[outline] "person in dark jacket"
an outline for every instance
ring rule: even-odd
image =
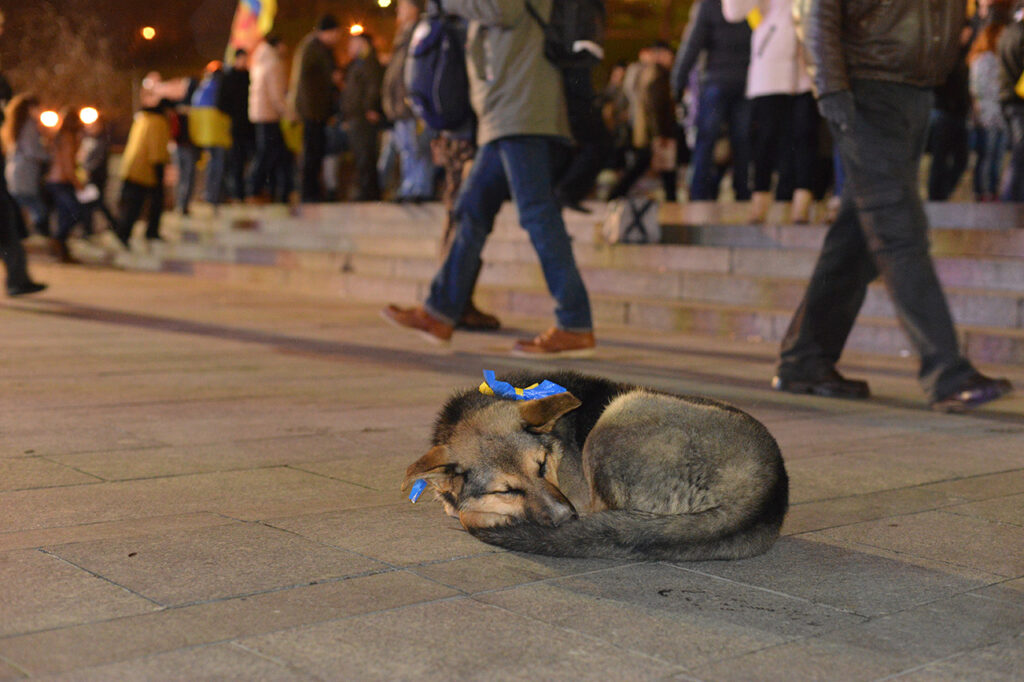
[[[376,201],[380,199],[380,191],[376,169],[376,163],[379,153],[378,126],[381,121],[381,89],[383,70],[378,60],[371,35],[365,33],[349,37],[349,55],[351,59],[345,72],[341,101],[342,116],[354,159],[357,188],[355,201]]]
[[[609,200],[617,199],[626,195],[637,181],[651,168],[656,144],[675,144],[676,124],[674,107],[670,92],[669,71],[673,58],[671,47],[665,43],[659,42],[641,52],[641,61],[643,65],[637,81],[637,110],[632,133],[632,154],[623,174],[610,191]],[[666,201],[675,202],[677,191],[676,185],[677,177],[675,169],[658,168],[662,181]]]
[[[1024,99],[1018,91],[1018,85],[1024,77],[1024,21],[1022,3],[1018,2],[1014,20],[1006,27],[998,41],[997,51],[1001,67],[1000,88],[1000,100],[1003,112],[1009,127],[1011,146],[1011,154],[1007,178],[1000,198],[1005,201],[1024,202]]]
[[[243,49],[236,49],[231,67],[224,74],[218,97],[218,107],[230,117],[232,145],[228,153],[227,163],[228,195],[234,199],[241,201],[245,199],[246,193],[245,179],[247,166],[253,155],[255,144],[255,129],[249,118],[248,106],[250,85],[249,62],[249,54]]]
[[[935,103],[931,118],[931,141],[932,163],[929,170],[928,187],[928,197],[930,201],[945,201],[950,198],[967,166],[969,154],[967,121],[972,105],[969,89],[969,70],[967,64],[967,53],[974,35],[970,25],[965,25],[959,37],[961,48],[952,70],[945,80],[935,91]]]
[[[691,200],[715,200],[718,196],[720,176],[714,164],[714,149],[724,123],[728,126],[732,157],[732,182],[736,199],[743,201],[749,200],[750,131],[751,127],[750,104],[746,97],[746,82],[750,57],[751,30],[746,22],[729,23],[723,16],[721,0],[700,0],[694,6],[671,72],[671,84],[674,101],[681,99],[692,71],[701,55],[706,57],[700,79],[700,92],[697,108],[697,133],[692,156]]]
[[[326,14],[320,18],[314,31],[301,40],[297,49],[293,64],[289,102],[292,117],[301,120],[303,124],[303,139],[301,197],[303,202],[316,202],[324,200],[322,169],[326,150],[326,124],[335,112],[336,87],[340,82],[340,76],[334,56],[334,49],[340,43],[342,32],[334,15]]]
[[[960,352],[952,318],[929,252],[927,221],[917,182],[935,86],[946,78],[961,49],[958,39],[964,20],[964,3],[924,3],[913,0],[894,0],[880,5],[841,0],[809,0],[798,8],[821,114],[830,125],[846,176],[840,209],[828,232],[805,294],[782,341],[780,364],[771,385],[778,390],[832,397],[867,398],[870,392],[866,382],[844,378],[835,369],[871,281],[881,275],[900,322],[920,358],[919,381],[933,409],[947,412],[962,411],[997,398],[1013,389],[1008,381],[982,376]]]

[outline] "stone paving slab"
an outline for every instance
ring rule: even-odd
[[[875,398],[859,402],[777,394],[766,387],[776,358],[774,343],[602,330],[596,359],[563,363],[568,368],[730,401],[762,419],[779,441],[791,475],[792,506],[781,541],[766,555],[742,562],[680,564],[554,559],[499,551],[470,537],[429,498],[412,506],[398,490],[406,466],[426,451],[436,410],[453,389],[479,384],[481,371],[551,366],[506,355],[514,338],[535,333],[549,324],[550,300],[538,306],[538,317],[509,318],[500,335],[458,334],[449,350],[430,347],[381,323],[375,309],[332,298],[253,290],[165,275],[32,264],[51,289],[39,297],[0,303],[5,340],[0,377],[8,387],[0,402],[0,679],[328,679],[733,680],[1020,679],[1024,600],[1024,396],[1016,395],[965,417],[933,414],[923,405],[912,358],[844,357],[842,372],[870,380]],[[984,367],[1024,385],[1021,366]]]

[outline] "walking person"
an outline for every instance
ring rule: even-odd
[[[43,140],[38,123],[41,110],[38,99],[31,93],[21,93],[12,97],[5,110],[4,121],[0,131],[0,140],[3,144],[5,160],[5,180],[9,191],[19,207],[29,213],[34,231],[43,236],[50,237],[49,210],[41,194],[43,167],[52,160]]]
[[[56,208],[57,216],[57,229],[52,245],[54,253],[62,263],[75,263],[79,262],[70,253],[67,242],[73,228],[85,218],[85,211],[76,194],[85,187],[77,175],[77,157],[82,131],[82,123],[70,110],[65,108],[60,113],[60,123],[53,140],[53,160],[46,175],[46,189]]]
[[[246,198],[246,178],[248,166],[253,156],[255,145],[255,131],[249,116],[250,75],[249,68],[249,54],[243,49],[237,49],[229,69],[224,72],[218,95],[218,108],[230,117],[231,146],[227,153],[226,175],[227,181],[227,194],[231,199],[240,202]]]
[[[1024,88],[1021,84],[1024,79],[1024,1],[1016,4],[1013,20],[1002,33],[998,41],[997,50],[1001,69],[1000,76],[1000,101],[1009,132],[1011,152],[1007,174],[1000,197],[1003,201],[1024,202]]]
[[[714,160],[715,146],[720,136],[723,124],[727,126],[732,156],[732,181],[735,198],[740,201],[750,200],[749,177],[751,113],[749,102],[746,98],[746,82],[750,55],[751,31],[747,22],[728,22],[722,12],[722,0],[699,0],[693,6],[691,17],[671,71],[671,84],[674,101],[679,101],[687,87],[691,72],[702,56],[704,60],[700,78],[697,112],[697,131],[691,161],[690,200],[716,201],[719,191],[720,175]]]
[[[158,241],[162,239],[159,232],[164,200],[164,169],[170,158],[168,148],[170,141],[170,129],[166,113],[174,105],[166,99],[138,111],[133,121],[123,155],[120,173],[123,181],[121,190],[120,213],[116,235],[127,248],[135,223],[148,203],[147,222],[145,236],[147,240]]]
[[[415,116],[408,102],[404,74],[409,45],[423,7],[423,0],[400,0],[397,4],[397,34],[391,56],[383,75],[382,100],[383,113],[392,124],[391,143],[397,150],[400,169],[400,182],[395,198],[399,202],[417,202],[434,199],[434,166],[431,155],[430,142],[433,136]],[[379,177],[387,177],[386,164],[377,164],[384,167],[385,173],[378,172]],[[380,158],[385,158],[383,151]]]
[[[998,196],[1003,160],[1007,146],[1007,135],[1006,122],[1000,107],[999,96],[1000,65],[996,50],[999,39],[1008,22],[1005,10],[991,12],[975,37],[968,56],[970,90],[974,104],[974,118],[977,153],[973,176],[974,197],[976,201],[994,201]]]
[[[325,14],[318,21],[315,30],[303,38],[297,48],[294,60],[289,97],[289,107],[303,124],[301,187],[301,198],[304,203],[324,201],[324,193],[322,177],[324,160],[326,153],[326,124],[335,112],[336,87],[340,82],[340,75],[333,51],[340,42],[342,35],[337,19],[332,14]]]
[[[381,198],[376,165],[379,154],[378,127],[381,121],[381,89],[383,70],[378,60],[371,36],[364,33],[349,37],[349,53],[350,61],[346,68],[341,96],[341,106],[343,121],[355,165],[356,201],[377,201]]]
[[[83,224],[87,237],[94,233],[94,215],[97,210],[102,213],[112,230],[116,224],[116,219],[106,203],[106,193],[109,177],[110,134],[103,116],[99,115],[94,122],[85,125],[82,139],[79,149],[77,161],[89,184],[95,187],[98,193],[97,198],[84,205],[85,213]]]
[[[480,255],[501,205],[510,198],[516,203],[520,222],[538,255],[548,288],[556,302],[556,325],[532,339],[517,341],[512,352],[535,357],[579,356],[593,354],[595,342],[589,301],[553,189],[553,155],[564,151],[570,136],[565,99],[559,72],[544,56],[544,33],[527,11],[524,0],[445,0],[445,9],[469,20],[467,59],[473,106],[478,118],[478,152],[456,205],[457,232],[447,258],[431,284],[429,296],[422,306],[407,309],[392,305],[382,311],[385,318],[399,326],[415,330],[434,343],[447,343],[471,296],[480,263]],[[552,0],[529,0],[545,21],[551,14]]]
[[[772,185],[773,175],[778,175],[774,199],[791,202],[791,220],[795,223],[808,223],[810,216],[820,120],[812,92],[812,83],[797,35],[793,17],[791,0],[722,0],[724,17],[731,22],[745,21],[754,26],[751,38],[751,55],[746,84],[746,94],[751,106],[753,164],[754,170],[750,217],[752,222],[764,222],[773,202]]]
[[[269,35],[254,49],[250,72],[251,82],[249,94],[249,117],[255,128],[256,153],[249,182],[249,192],[252,197],[261,198],[269,186],[268,198],[278,202],[286,202],[292,190],[292,172],[291,155],[286,147],[281,125],[287,111],[287,75],[285,65],[286,47],[277,35]]]
[[[960,352],[953,322],[929,252],[926,217],[918,186],[919,166],[924,147],[934,87],[945,79],[958,53],[965,8],[962,3],[922,3],[915,0],[893,0],[864,15],[861,4],[845,0],[810,0],[802,22],[821,112],[829,124],[839,150],[846,176],[839,213],[828,231],[808,287],[783,340],[778,371],[771,384],[778,390],[833,397],[866,398],[870,393],[866,382],[843,378],[835,368],[864,299],[869,282],[881,275],[900,322],[920,358],[919,381],[933,410],[961,411],[997,398],[1012,390],[1009,381],[982,376]]]

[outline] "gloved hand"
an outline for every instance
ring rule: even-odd
[[[855,113],[855,104],[851,90],[840,90],[821,96],[817,103],[820,115],[842,132],[846,132],[853,124]]]

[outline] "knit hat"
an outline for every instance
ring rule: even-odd
[[[335,16],[328,13],[321,16],[316,25],[317,31],[328,31],[340,28],[340,26]]]

